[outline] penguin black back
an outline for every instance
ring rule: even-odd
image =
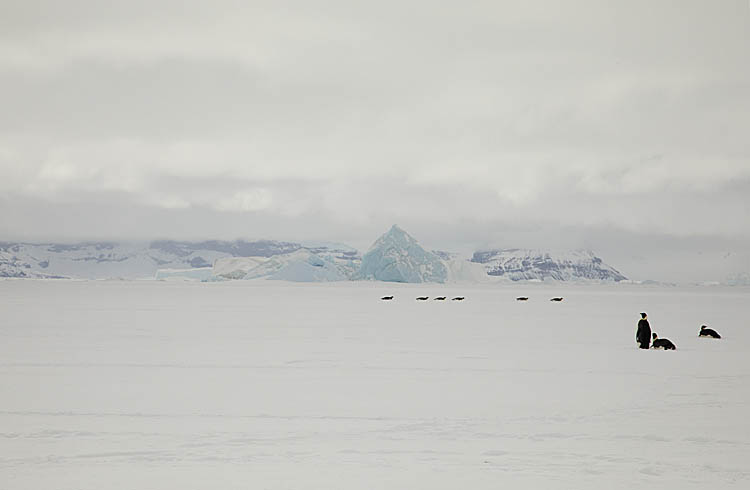
[[[718,339],[722,338],[721,337],[716,331],[712,329],[707,327],[706,325],[702,325],[700,330],[699,337],[708,337]]]
[[[653,332],[652,336],[653,340],[652,344],[652,348],[656,349],[671,350],[676,350],[676,346],[669,340],[665,338],[658,338],[657,334]]]

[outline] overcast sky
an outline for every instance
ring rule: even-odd
[[[591,248],[631,277],[675,278],[695,257],[733,257],[721,271],[750,270],[750,4],[749,0],[440,2],[430,1],[172,2],[0,1],[0,240],[25,240],[263,238],[342,241],[363,249],[395,222],[428,246],[465,252],[488,247]]]

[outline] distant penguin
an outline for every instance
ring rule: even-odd
[[[549,300],[555,302],[559,302],[563,301],[563,297],[554,297]]]
[[[721,336],[716,331],[712,329],[707,327],[706,325],[702,325],[700,330],[699,337],[708,337],[717,339],[721,339]]]
[[[417,301],[425,301],[429,299],[429,297],[427,296],[421,296],[416,298]]]
[[[452,298],[452,301],[462,301],[466,298],[464,297],[459,297],[461,296]]]
[[[379,299],[383,300],[391,300],[395,297],[391,295],[392,296],[384,296]]]
[[[641,317],[637,324],[636,341],[638,344],[640,349],[647,349],[650,347],[651,335],[651,329],[645,312],[640,313]]]
[[[652,349],[672,350],[676,350],[676,346],[669,340],[664,338],[658,338],[657,334],[654,332],[652,335],[653,340],[652,345]]]
[[[516,300],[519,301],[528,301],[529,298],[527,297],[517,297]]]
[[[434,300],[441,301],[447,300],[445,296],[441,296],[439,297],[435,297]]]

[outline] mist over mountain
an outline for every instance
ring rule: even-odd
[[[441,251],[431,252],[422,247],[418,241],[397,225],[393,225],[387,232],[377,239],[363,256],[350,246],[332,242],[313,242],[305,244],[277,240],[237,241],[206,240],[197,242],[164,240],[145,243],[85,242],[74,244],[47,243],[43,244],[0,242],[0,277],[22,278],[137,279],[176,279],[205,280],[270,279],[303,282],[362,280],[415,283],[428,282],[484,282],[494,277],[511,280],[546,280],[569,281],[584,280],[618,281],[626,278],[590,253],[576,252],[554,257],[539,251],[536,255],[514,250],[498,250],[487,252],[475,252],[470,262],[453,252]]]
[[[398,225],[394,225],[371,245],[364,255],[352,246],[335,241],[321,240],[304,242],[272,240],[213,240],[191,241],[163,240],[140,242],[93,241],[76,243],[46,243],[0,242],[0,277],[12,278],[137,279],[171,279],[200,280],[270,279],[303,282],[370,280],[393,282],[481,282],[506,281],[634,282],[628,271],[639,270],[639,277],[635,282],[681,282],[670,277],[662,277],[643,268],[644,258],[619,255],[608,261],[589,249],[562,249],[492,248],[476,250],[467,255],[441,249],[430,251]],[[686,283],[748,285],[748,253],[714,253],[697,256],[692,265],[693,275],[704,279]],[[653,257],[667,264],[691,261],[692,257],[675,254]]]

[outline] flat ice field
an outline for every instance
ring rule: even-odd
[[[458,286],[355,283],[301,285],[269,281],[215,283],[27,281],[0,281],[0,489],[19,489],[477,489],[750,488],[750,290],[738,288],[657,288],[626,286]],[[648,312],[653,330],[676,343],[677,351],[639,351],[634,338],[640,311]],[[414,301],[422,295],[466,295],[464,302]],[[702,322],[721,332],[722,341],[697,338]],[[531,297],[527,303],[514,301],[519,294]],[[392,302],[379,301],[384,294],[395,294]],[[548,301],[557,295],[566,297],[562,304]]]

